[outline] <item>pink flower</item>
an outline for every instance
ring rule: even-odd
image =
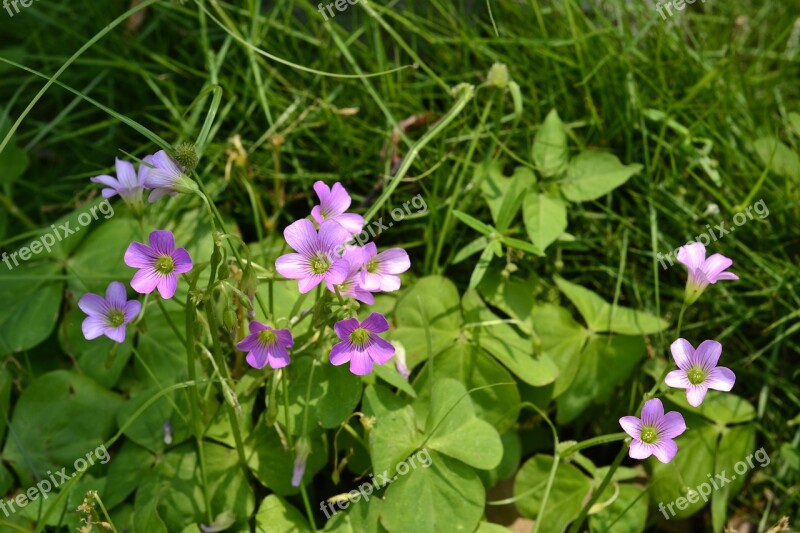
[[[132,242],[125,253],[124,258],[124,263],[130,267],[141,269],[134,275],[130,285],[138,292],[142,294],[149,294],[157,288],[162,298],[168,299],[174,296],[177,286],[177,275],[185,273],[192,269],[192,259],[184,248],[175,248],[173,232],[166,230],[157,230],[150,233],[149,238],[150,246],[137,242]]]
[[[672,343],[671,350],[674,359],[679,368],[667,374],[664,382],[671,387],[687,389],[687,401],[694,407],[701,405],[709,389],[724,391],[730,391],[735,383],[735,374],[729,369],[725,367],[718,367],[717,363],[721,355],[722,347],[719,342],[711,340],[703,341],[696,349],[685,339],[681,338]]]
[[[115,159],[116,172],[117,178],[107,175],[102,175],[90,178],[91,182],[103,184],[106,188],[102,189],[101,193],[104,198],[110,198],[118,194],[126,203],[132,206],[137,207],[141,206],[143,202],[144,181],[146,174],[146,165],[140,165],[138,175],[134,169],[134,166],[130,162],[118,159]]]
[[[89,316],[82,322],[82,329],[85,339],[91,340],[103,335],[119,343],[124,342],[126,337],[126,325],[136,317],[141,309],[141,303],[136,300],[128,301],[125,287],[122,283],[114,281],[108,285],[105,298],[93,293],[88,293],[82,296],[78,303],[79,308]]]
[[[276,270],[286,278],[300,280],[298,285],[300,293],[307,293],[323,281],[335,285],[340,285],[346,278],[350,267],[346,260],[336,254],[336,249],[351,237],[349,232],[336,222],[331,220],[325,221],[320,225],[319,232],[316,231],[312,222],[306,219],[302,219],[293,223],[284,230],[284,236],[289,246],[297,252],[284,255],[276,259]]]
[[[340,284],[335,286],[327,281],[328,290],[335,293],[334,288],[338,289],[341,295],[352,297],[366,304],[373,305],[375,300],[372,293],[363,289],[361,285],[361,271],[364,264],[363,249],[356,246],[346,246],[343,257],[348,263],[349,267],[348,274],[344,281]]]
[[[358,234],[362,231],[364,221],[363,217],[357,214],[346,213],[351,203],[351,198],[342,185],[338,182],[331,188],[321,181],[316,181],[313,187],[320,200],[320,205],[314,206],[311,212],[312,216],[317,223],[321,225],[324,220],[334,220],[346,229],[351,235]]]
[[[330,360],[333,365],[338,366],[350,361],[350,371],[357,375],[366,375],[372,371],[373,363],[382,365],[392,358],[395,352],[395,348],[392,344],[377,335],[388,330],[389,325],[385,317],[379,313],[372,313],[361,323],[355,318],[350,318],[339,321],[334,326],[335,332],[342,342],[337,343],[333,348],[330,354]]]
[[[633,438],[629,451],[629,457],[636,459],[644,459],[654,454],[661,463],[669,463],[677,453],[677,445],[673,439],[683,433],[686,429],[685,421],[680,413],[676,411],[672,411],[665,414],[662,402],[655,398],[646,402],[642,410],[642,419],[632,416],[625,416],[620,418],[619,422],[625,432]]]
[[[410,269],[410,260],[406,251],[400,248],[392,248],[377,254],[377,246],[373,243],[369,243],[362,248],[364,256],[361,277],[361,286],[363,290],[375,292],[379,291],[386,292],[398,290],[402,284],[398,275]]]
[[[276,369],[287,366],[290,362],[290,358],[287,348],[293,347],[293,337],[288,329],[274,329],[258,321],[251,321],[249,325],[250,334],[237,344],[238,349],[245,352],[249,352],[246,358],[249,365],[257,369],[263,369],[268,363],[271,368]]]
[[[690,304],[697,300],[707,286],[721,280],[739,280],[738,276],[731,272],[724,272],[733,264],[732,260],[720,254],[714,254],[707,259],[705,246],[699,242],[695,242],[682,247],[678,250],[677,259],[688,268],[688,278],[686,288],[686,300]]]

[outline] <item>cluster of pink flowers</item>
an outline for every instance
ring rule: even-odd
[[[669,372],[664,379],[669,387],[686,389],[687,402],[696,408],[701,405],[709,389],[721,391],[731,391],[735,382],[735,375],[729,368],[717,366],[722,352],[722,344],[713,340],[705,340],[695,349],[688,340],[680,338],[671,344],[671,352],[678,369]],[[626,415],[618,420],[623,429],[632,439],[629,450],[629,457],[636,459],[644,459],[652,455],[665,464],[670,462],[679,450],[674,439],[687,429],[683,417],[677,410],[665,413],[662,402],[657,398],[652,398],[644,404],[640,418]],[[739,280],[738,276],[726,270],[733,264],[732,260],[717,253],[706,259],[706,248],[702,243],[693,243],[680,249],[677,256],[679,261],[689,268],[684,305],[690,305],[696,301],[708,285],[721,280]]]
[[[306,293],[323,283],[328,290],[342,297],[350,297],[366,304],[374,303],[373,293],[395,291],[401,287],[399,275],[410,268],[410,260],[404,249],[392,248],[379,253],[373,242],[363,247],[351,244],[353,237],[362,231],[364,220],[359,214],[347,213],[351,203],[351,197],[339,182],[330,187],[318,180],[313,186],[320,200],[311,211],[311,219],[301,219],[291,224],[284,231],[285,240],[294,252],[279,257],[275,264],[277,272],[289,279],[298,280],[299,293]],[[362,322],[355,318],[344,319],[334,324],[334,331],[341,341],[334,346],[329,356],[332,364],[339,365],[349,362],[351,372],[357,375],[370,374],[374,364],[383,365],[395,354],[394,346],[377,335],[390,329],[386,318],[379,313],[373,313]],[[255,368],[271,367],[280,368],[290,363],[288,349],[293,342],[290,332],[286,329],[276,330],[256,321],[250,323],[250,335],[239,343],[238,349],[249,352],[246,360]]]
[[[189,272],[192,268],[192,260],[185,248],[176,248],[173,232],[166,230],[156,230],[149,234],[149,245],[132,241],[124,255],[125,264],[138,270],[130,282],[132,289],[141,294],[148,294],[157,290],[163,299],[172,299],[177,289],[178,275]],[[141,208],[143,189],[151,189],[150,202],[168,194],[176,194],[183,180],[188,180],[180,165],[162,150],[153,155],[145,157],[136,173],[131,163],[116,159],[117,178],[106,175],[91,177],[91,181],[107,186],[102,191],[103,197],[110,198],[118,194],[127,203],[135,209]],[[91,293],[84,294],[78,303],[79,308],[88,315],[81,325],[85,339],[91,340],[103,335],[121,344],[126,339],[126,327],[141,312],[141,303],[137,300],[128,301],[125,287],[121,282],[113,281],[107,288],[105,297]]]

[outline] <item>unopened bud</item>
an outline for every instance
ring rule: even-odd
[[[175,152],[175,159],[181,166],[185,173],[191,173],[197,166],[199,159],[194,146],[191,143],[185,142],[178,146]]]

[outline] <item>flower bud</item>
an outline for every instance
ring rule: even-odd
[[[194,146],[191,143],[185,142],[177,147],[174,158],[181,166],[185,173],[191,173],[197,166],[199,158]]]

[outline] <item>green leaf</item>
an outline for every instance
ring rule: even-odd
[[[256,533],[293,533],[310,531],[310,528],[302,513],[279,496],[272,494],[264,499],[261,504],[255,517],[256,527]]]
[[[545,178],[553,177],[562,174],[566,168],[568,158],[566,129],[555,109],[549,112],[541,128],[535,135],[532,153],[532,158],[538,172]]]
[[[664,320],[644,312],[620,306],[614,307],[595,292],[578,285],[569,282],[557,276],[555,281],[560,290],[565,294],[576,307],[592,332],[611,332],[626,335],[645,335],[659,332],[667,328],[670,324]]]
[[[125,501],[138,487],[142,479],[142,472],[147,471],[155,465],[156,457],[146,449],[130,441],[125,441],[121,448],[114,453],[113,461],[109,462],[109,469],[105,481],[105,488],[101,493],[104,505],[110,509]]]
[[[472,290],[464,294],[463,303],[465,317],[471,326],[467,329],[469,337],[474,344],[481,347],[493,356],[524,382],[534,386],[541,386],[554,382],[558,375],[558,368],[547,354],[535,354],[532,340],[523,336],[508,324],[504,323],[487,308],[476,291]]]
[[[553,390],[553,398],[558,397],[568,389],[572,383],[580,365],[580,356],[589,338],[589,332],[574,320],[569,312],[562,307],[550,304],[544,304],[533,308],[530,321],[541,342],[541,350],[553,360],[559,371]]]
[[[692,412],[713,422],[726,425],[744,423],[755,419],[756,411],[753,405],[743,398],[731,393],[709,390],[705,399],[699,407],[692,407],[686,399],[686,393],[682,390],[674,390],[666,397],[673,403],[680,407],[682,411]]]
[[[505,232],[521,207],[525,191],[537,181],[534,175],[527,167],[518,167],[512,176],[508,178],[503,175],[501,162],[493,161],[487,164],[479,166],[475,173],[480,175],[476,178],[481,179],[481,189],[484,198],[489,206],[496,227],[499,232]]]
[[[299,487],[294,487],[291,483],[295,458],[295,451],[285,448],[282,440],[275,428],[266,424],[263,415],[258,421],[254,430],[245,442],[245,448],[248,464],[258,482],[282,497],[299,493]],[[304,485],[310,483],[316,474],[325,466],[327,459],[327,449],[319,437],[313,437],[311,441],[311,452],[307,459],[305,472],[302,481]]]
[[[597,199],[610,192],[626,182],[631,177],[641,171],[643,167],[639,164],[623,165],[616,156],[602,152],[588,151],[580,154],[570,161],[565,178],[560,183],[561,191],[568,200],[575,202],[583,202]]]
[[[470,394],[477,416],[490,423],[500,432],[510,428],[514,425],[519,413],[520,394],[512,376],[497,362],[477,347],[469,344],[460,343],[438,355],[435,360],[434,371],[436,376],[446,376],[456,379],[469,389],[482,388]],[[415,402],[415,410],[419,418],[427,418],[429,405],[425,400],[430,397],[431,381],[430,371],[422,371],[417,378],[416,385],[421,402]],[[490,385],[499,385],[485,388]]]
[[[369,448],[375,472],[385,472],[394,471],[397,464],[404,460],[420,446],[423,439],[422,434],[417,428],[414,410],[410,404],[392,395],[384,386],[370,386],[365,389],[363,410],[367,416],[375,417],[373,428],[369,434]]]
[[[0,443],[4,442],[4,439],[7,427],[7,423],[10,413],[10,401],[13,382],[13,378],[5,365],[0,366]]]
[[[487,236],[496,233],[494,228],[467,214],[458,210],[454,210],[453,213],[461,222]]]
[[[794,112],[789,112],[788,115],[788,122],[791,129],[794,134],[800,139],[800,113]]]
[[[539,249],[544,250],[566,230],[567,224],[567,216],[566,205],[561,199],[534,191],[530,191],[525,197],[523,213],[525,225],[529,238]]]
[[[8,274],[0,265],[0,301],[8,303],[0,307],[0,354],[7,354],[30,349],[45,340],[52,332],[55,326],[63,296],[63,283],[56,278],[61,274],[61,267],[54,263],[39,263],[33,265],[17,268]]]
[[[435,533],[441,531],[449,531],[470,533],[476,529],[483,513],[485,501],[485,493],[482,483],[473,469],[460,462],[435,452],[431,452],[432,464],[426,468],[415,468],[406,475],[400,477],[387,488],[380,514],[382,524],[391,532]]]
[[[676,439],[679,450],[674,459],[669,464],[664,464],[652,457],[646,461],[652,472],[652,479],[650,483],[650,498],[654,505],[664,504],[664,512],[671,518],[684,518],[690,516],[705,506],[713,491],[709,476],[713,478],[714,470],[715,451],[719,434],[717,428],[692,415],[684,415],[688,430]],[[688,490],[699,491],[705,493],[692,496]],[[687,500],[690,495],[694,501]]]
[[[452,264],[457,264],[471,256],[483,250],[489,246],[490,241],[486,236],[482,236],[469,243],[457,253],[452,262]]]
[[[489,267],[495,254],[492,246],[487,246],[483,251],[470,278],[468,289],[474,289],[478,285]]]
[[[327,363],[321,363],[310,357],[297,357],[287,369],[289,373],[289,430],[296,435],[307,435],[315,431],[318,424],[325,428],[335,428],[350,415],[360,401],[362,386],[361,378],[352,374],[346,367],[336,367]],[[285,421],[285,406],[282,401],[278,409],[278,420]]]
[[[595,514],[589,516],[589,528],[592,533],[640,533],[644,531],[648,513],[648,500],[644,491],[637,486],[612,484],[607,487],[597,502],[609,502],[603,509]]]
[[[722,531],[727,521],[727,503],[742,489],[749,469],[761,466],[758,461],[751,460],[755,449],[755,424],[746,424],[732,427],[722,434],[717,451],[715,479],[717,474],[731,481],[712,494],[712,521],[714,531],[718,533]],[[747,463],[748,459],[753,463],[752,467]]]
[[[75,279],[70,282],[72,289],[82,294],[88,292],[103,294],[111,281],[127,281],[135,274],[136,270],[126,265],[123,260],[125,252],[132,241],[141,240],[136,223],[133,219],[118,216],[99,225],[91,231],[72,255],[67,262],[67,273]],[[87,230],[78,225],[76,229]]]
[[[464,385],[454,379],[444,378],[434,382],[430,398],[430,410],[426,425],[426,443],[427,447],[461,461],[475,468],[487,470],[497,467],[502,459],[503,449],[499,434],[492,425],[476,417],[471,398]]]
[[[7,440],[3,452],[4,458],[17,473],[24,487],[32,485],[31,468],[43,480],[48,470],[58,470],[57,465],[73,465],[77,458],[86,457],[87,453],[94,452],[110,435],[115,428],[115,416],[122,403],[120,397],[101,387],[89,378],[66,371],[55,371],[39,377],[24,391],[16,404],[9,430],[15,437]]]
[[[537,454],[523,464],[515,479],[514,488],[515,505],[523,516],[537,520],[540,532],[547,533],[562,533],[567,525],[578,517],[584,500],[592,487],[592,481],[573,465],[560,461],[543,513],[541,506],[554,460],[552,456]]]
[[[645,352],[645,345],[642,337],[633,337],[620,335],[610,336],[600,335],[591,339],[579,357],[577,372],[571,386],[557,399],[558,411],[557,421],[562,424],[572,421],[593,403],[601,403],[608,399],[611,392],[630,375]]]
[[[763,137],[753,141],[753,148],[764,166],[768,167],[777,174],[787,179],[800,180],[800,156],[778,139],[773,137]]]
[[[533,245],[524,241],[512,237],[504,236],[500,236],[500,241],[507,246],[518,249],[525,252],[535,255],[540,256],[544,256],[544,253],[540,249]]]
[[[142,473],[144,480],[137,494],[136,505],[155,506],[158,516],[162,520],[168,531],[182,531],[189,527],[196,531],[198,524],[207,524],[208,520],[202,487],[198,480],[202,479],[195,443],[186,443],[171,450],[157,461],[153,469]],[[239,463],[236,450],[212,443],[206,442],[204,446],[206,485],[210,497],[211,515],[218,518],[227,516],[224,522],[233,520],[230,531],[239,531],[246,526],[255,509],[255,496]],[[145,531],[139,528],[137,516],[137,531]]]
[[[428,357],[427,335],[430,335],[432,355],[435,355],[452,344],[459,335],[462,322],[460,299],[457,289],[449,279],[438,276],[429,276],[420,279],[400,297],[394,312],[397,328],[390,330],[386,337],[398,341],[406,348],[407,365],[410,371]]]

